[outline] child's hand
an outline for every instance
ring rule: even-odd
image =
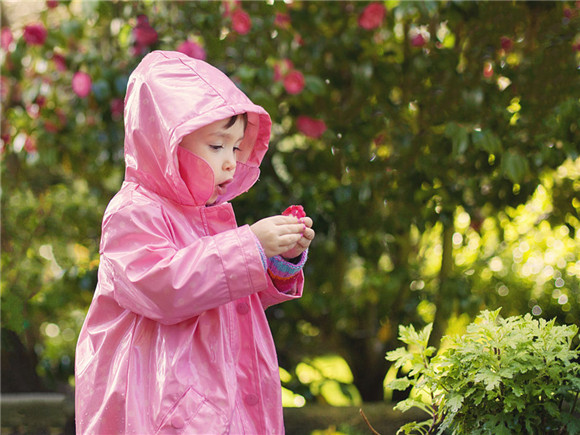
[[[313,222],[310,217],[304,217],[299,219],[304,224],[302,236],[298,241],[292,248],[285,252],[281,254],[284,258],[289,259],[295,258],[301,255],[310,245],[315,236],[315,232],[312,228]]]
[[[265,254],[268,258],[282,254],[287,258],[294,258],[286,256],[288,252],[298,249],[297,257],[307,248],[297,248],[303,243],[304,235],[309,230],[310,241],[314,236],[314,231],[309,228],[312,224],[311,218],[303,218],[301,222],[298,218],[291,216],[273,216],[261,220],[249,226],[260,242]],[[310,244],[309,240],[306,247]]]

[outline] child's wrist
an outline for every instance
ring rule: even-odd
[[[307,250],[306,250],[293,260],[299,260],[296,263],[292,262],[280,255],[275,256],[269,259],[268,270],[269,273],[272,278],[283,279],[287,279],[292,277],[298,274],[302,269],[307,259]]]

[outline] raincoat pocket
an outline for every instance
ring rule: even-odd
[[[164,418],[155,434],[202,434],[206,433],[221,434],[227,431],[227,420],[224,414],[205,397],[190,387],[185,393],[174,405]]]

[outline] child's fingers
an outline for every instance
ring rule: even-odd
[[[280,236],[279,241],[280,246],[283,247],[292,246],[298,243],[302,237],[302,234],[288,234]]]
[[[302,235],[305,230],[304,224],[300,223],[291,223],[293,224],[280,225],[280,234],[284,235],[289,234],[298,234]]]
[[[301,218],[301,222],[305,224],[307,226],[305,227],[311,228],[313,224],[313,220],[309,217],[303,217],[305,218]]]

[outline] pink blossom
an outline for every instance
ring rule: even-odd
[[[411,45],[413,45],[415,47],[423,47],[426,43],[427,42],[425,37],[424,37],[422,33],[418,32],[420,33],[417,33],[411,37]]]
[[[511,50],[513,47],[513,41],[511,38],[504,36],[502,36],[501,39],[501,46],[503,50],[507,52]]]
[[[47,31],[43,24],[39,23],[37,24],[33,24],[25,26],[24,30],[23,37],[26,43],[30,45],[42,45],[45,43],[47,36]]]
[[[13,37],[12,32],[9,27],[4,27],[1,29],[0,38],[0,44],[1,48],[8,52],[10,45],[13,41]]]
[[[54,63],[55,67],[58,71],[66,71],[67,69],[66,60],[64,56],[60,54],[56,53],[53,53],[52,59]]]
[[[237,32],[238,34],[243,35],[248,34],[252,26],[251,18],[246,12],[241,9],[236,9],[232,15],[232,26],[233,30]]]
[[[385,7],[381,4],[376,2],[368,5],[359,16],[358,21],[359,26],[367,30],[371,30],[377,28],[381,26],[385,17],[386,11]]]
[[[137,18],[137,24],[132,31],[133,37],[135,41],[134,50],[133,55],[139,55],[144,53],[147,47],[152,45],[156,43],[158,39],[158,35],[154,28],[150,24],[147,16],[141,13]]]
[[[29,136],[27,136],[23,147],[25,151],[29,153],[33,153],[37,152],[37,145],[36,141],[33,137]]]
[[[285,88],[288,93],[293,95],[298,94],[304,89],[305,84],[305,80],[303,74],[297,70],[293,70],[288,73],[285,77],[283,83]]]
[[[282,212],[283,217],[284,216],[293,216],[299,219],[306,217],[306,214],[302,205],[292,205],[288,207]]]
[[[312,138],[318,138],[326,131],[327,127],[324,121],[315,119],[302,115],[297,118],[296,124],[299,131],[305,135]]]
[[[483,76],[486,78],[490,78],[492,77],[494,73],[493,64],[490,62],[486,62],[484,63],[483,72]]]
[[[46,6],[51,9],[58,7],[59,3],[59,0],[46,0]]]
[[[72,86],[73,90],[79,97],[84,98],[88,96],[91,90],[92,81],[90,75],[84,72],[80,71],[74,74],[72,81]]]
[[[177,51],[185,54],[193,58],[204,60],[206,59],[206,53],[204,49],[200,45],[195,42],[187,40],[178,45]]]
[[[289,14],[285,13],[276,12],[275,20],[274,23],[277,27],[285,29],[289,28],[291,21]]]
[[[123,114],[124,108],[124,103],[123,99],[119,98],[115,98],[111,100],[110,105],[111,115],[114,120],[117,120],[121,118]]]

